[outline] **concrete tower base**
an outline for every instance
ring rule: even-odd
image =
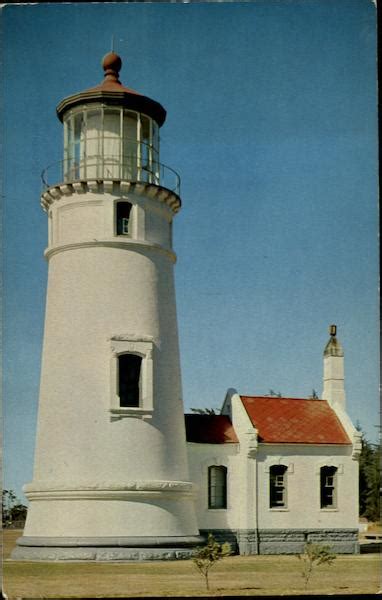
[[[197,546],[206,542],[202,536],[174,536],[172,537],[146,537],[128,538],[124,537],[96,538],[44,538],[22,537],[17,540],[17,545],[11,556],[12,560],[36,561],[141,561],[189,559]]]

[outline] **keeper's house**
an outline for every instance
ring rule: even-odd
[[[330,326],[331,336],[324,353],[324,386],[322,399],[304,399],[276,397],[243,396],[233,389],[228,390],[220,415],[186,414],[186,427],[191,480],[198,485],[197,512],[198,525],[201,533],[212,532],[218,540],[228,540],[241,554],[299,553],[307,541],[330,544],[333,551],[340,553],[358,553],[358,458],[361,447],[360,435],[346,414],[342,348],[336,337],[336,327]]]

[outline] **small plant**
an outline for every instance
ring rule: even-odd
[[[231,546],[227,541],[222,544],[218,543],[210,532],[208,535],[208,541],[206,545],[195,550],[192,560],[200,573],[205,578],[206,588],[209,591],[209,571],[219,560],[231,554]]]
[[[309,542],[304,545],[304,553],[296,555],[302,563],[302,570],[301,574],[305,582],[305,589],[307,588],[310,578],[315,567],[324,564],[331,565],[337,556],[330,551],[332,547],[324,545],[316,544]]]

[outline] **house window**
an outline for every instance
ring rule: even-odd
[[[141,375],[141,369],[142,357],[134,354],[123,354],[118,357],[118,394],[120,403],[120,407],[139,407],[140,403]]]
[[[116,227],[117,235],[129,235],[129,224],[130,214],[132,206],[129,202],[118,202],[116,206]]]
[[[330,466],[325,466],[320,468],[320,484],[321,508],[336,508],[336,480],[337,468]]]
[[[275,465],[270,467],[270,508],[286,507],[286,477],[287,467],[284,465]]]
[[[223,509],[227,508],[227,468],[223,466],[210,466],[208,469],[208,509]]]

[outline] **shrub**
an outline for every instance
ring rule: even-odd
[[[302,570],[301,574],[305,582],[305,588],[307,588],[310,578],[315,567],[324,564],[331,565],[336,557],[336,555],[330,551],[332,547],[324,545],[316,544],[309,542],[305,544],[303,555],[298,553],[297,557],[302,563]]]
[[[192,560],[200,573],[205,578],[206,588],[209,591],[209,571],[219,560],[231,554],[231,545],[227,542],[222,544],[218,543],[210,532],[208,535],[208,541],[206,545],[195,550]]]

